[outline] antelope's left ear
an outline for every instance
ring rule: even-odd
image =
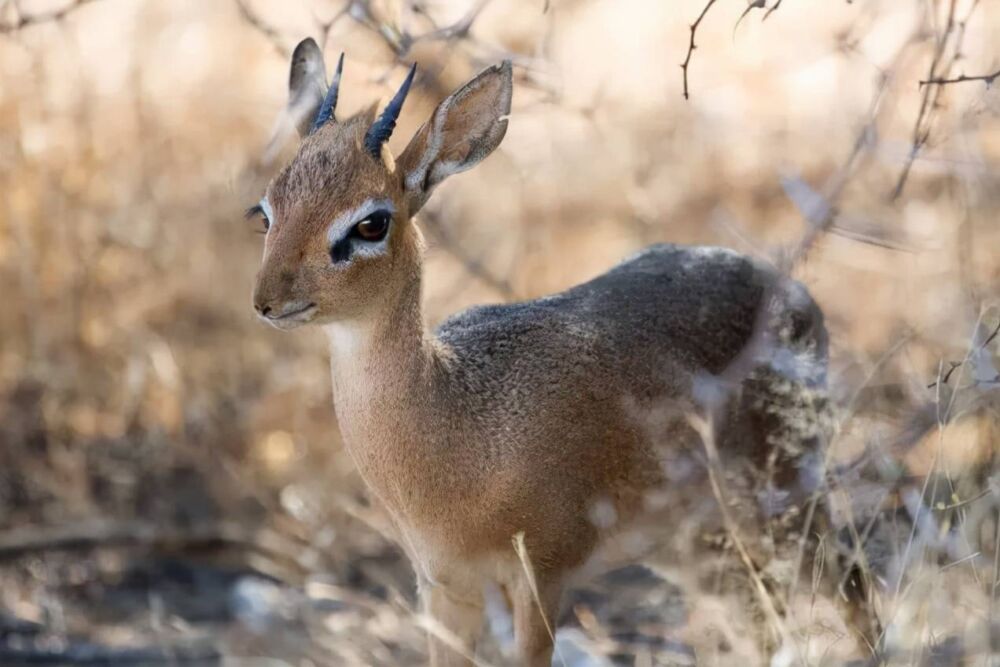
[[[427,200],[433,188],[447,177],[473,167],[490,154],[501,142],[507,129],[507,117],[510,113],[512,92],[512,72],[510,60],[485,70],[447,98],[439,105],[429,120],[418,131],[397,161],[397,171],[401,176],[411,215],[419,210]]]
[[[287,111],[300,136],[304,138],[309,134],[321,105],[327,92],[326,71],[322,52],[316,42],[311,38],[306,38],[297,45],[292,55],[289,76],[289,99]]]

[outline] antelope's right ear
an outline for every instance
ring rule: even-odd
[[[299,43],[292,54],[289,77],[289,101],[287,111],[289,118],[303,138],[308,135],[327,91],[326,71],[322,52],[313,38],[306,38]]]
[[[450,175],[464,171],[476,165],[491,153],[500,143],[506,132],[511,105],[512,89],[512,72],[510,60],[485,70],[446,99],[439,105],[428,122],[421,127],[397,161],[397,169],[401,173],[411,215],[417,212],[427,200],[434,187]]]

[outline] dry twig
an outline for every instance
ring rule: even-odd
[[[954,78],[931,78],[919,81],[921,87],[927,85],[945,85],[973,81],[983,81],[988,87],[992,85],[997,78],[1000,77],[1000,69],[990,74],[970,76],[962,74]]]
[[[765,0],[751,0],[745,9],[741,14],[734,25],[733,32],[734,36],[739,25],[748,14],[754,9],[765,9],[766,5]]]
[[[505,299],[510,300],[514,299],[516,295],[513,287],[508,281],[493,274],[485,267],[479,259],[468,254],[454,238],[445,225],[440,214],[426,209],[421,215],[420,219],[426,228],[430,230],[437,237],[439,245],[462,265],[466,272],[489,286],[501,294]]]
[[[492,0],[478,0],[467,13],[453,24],[436,29],[412,38],[412,43],[419,41],[427,41],[460,39],[467,38],[475,21],[490,2]]]
[[[739,525],[729,510],[730,500],[722,489],[720,478],[724,479],[724,473],[716,444],[716,433],[715,428],[716,416],[710,408],[705,417],[695,414],[689,414],[688,421],[698,434],[705,448],[708,460],[707,469],[711,488],[719,508],[726,529],[753,585],[762,608],[769,621],[776,636],[784,642],[790,640],[791,636],[774,599],[760,575],[760,568],[753,560],[740,535]]]
[[[688,48],[685,59],[681,64],[683,75],[683,95],[685,99],[689,99],[689,92],[688,71],[693,52],[697,48],[695,40],[697,29],[711,7],[715,4],[716,0],[708,0],[698,17],[690,27],[690,36]]]
[[[271,44],[278,54],[286,58],[290,56],[291,51],[284,41],[279,31],[273,26],[264,21],[251,7],[246,0],[235,0],[236,6],[243,20],[263,35]]]
[[[76,0],[70,2],[63,6],[53,10],[32,14],[22,14],[16,3],[14,5],[16,17],[16,21],[9,24],[0,24],[0,34],[15,32],[25,27],[33,25],[55,22],[59,21],[83,6],[94,2],[96,0]]]
[[[782,0],[777,0],[773,6],[767,10],[762,18],[762,22],[768,18],[779,8],[782,3]]]
[[[964,19],[960,21],[956,19],[957,0],[949,0],[946,22],[944,29],[937,39],[925,81],[932,81],[946,75],[953,65],[960,57],[967,22],[979,1],[974,0]],[[911,145],[909,153],[891,195],[891,201],[897,200],[902,193],[916,159],[930,138],[930,128],[933,122],[933,113],[938,107],[943,86],[921,86],[923,92],[920,105],[911,135]],[[952,34],[956,35],[951,57],[947,60],[945,56]]]
[[[512,544],[515,552],[522,566],[523,571],[534,600],[549,636],[554,645],[556,654],[562,666],[566,667],[566,663],[556,642],[552,622],[549,618],[541,599],[533,566],[528,553],[523,530],[512,537]]]
[[[1000,335],[1000,321],[999,319],[997,325],[992,331],[981,343],[975,344],[970,348],[970,351],[961,362],[949,361],[950,367],[939,380],[927,385],[928,389],[936,387],[939,383],[946,385],[954,372],[964,366],[972,360],[973,356],[986,350],[990,343]]]

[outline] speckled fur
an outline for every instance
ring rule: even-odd
[[[690,486],[671,462],[699,465],[686,415],[697,407],[692,397],[697,377],[721,374],[746,347],[766,305],[766,325],[784,350],[811,360],[809,376],[788,380],[763,364],[751,376],[720,444],[724,458],[761,470],[767,467],[775,433],[789,431],[777,404],[825,383],[826,335],[820,311],[803,287],[741,255],[724,249],[663,245],[649,248],[597,278],[555,295],[523,303],[477,307],[454,316],[433,332],[425,330],[421,310],[422,238],[412,218],[439,181],[480,161],[501,142],[510,108],[510,64],[489,69],[442,103],[394,165],[386,150],[381,161],[364,152],[361,142],[373,112],[326,126],[305,140],[296,159],[267,188],[275,217],[254,294],[258,304],[317,303],[312,321],[323,325],[329,335],[335,407],[345,444],[371,492],[390,513],[401,544],[413,561],[427,609],[461,638],[472,642],[481,625],[482,586],[491,581],[506,590],[512,602],[522,665],[548,665],[552,645],[511,544],[514,536],[523,532],[545,614],[554,619],[565,579],[585,562],[604,537],[641,515],[647,494],[665,487],[678,490],[678,503],[707,498],[705,486]],[[384,256],[356,258],[342,266],[330,263],[325,230],[330,220],[374,196],[390,199],[396,210]],[[431,641],[432,665],[457,664],[462,657]],[[594,521],[597,503],[613,522]],[[793,468],[801,446],[787,458]]]

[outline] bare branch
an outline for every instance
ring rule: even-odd
[[[761,9],[766,8],[766,0],[750,0],[745,10],[742,12],[733,28],[733,33],[734,37],[739,25],[748,14],[754,9]]]
[[[997,327],[993,331],[983,342],[980,346],[981,349],[989,345],[1000,333],[1000,321],[998,321]]]
[[[434,233],[443,249],[460,262],[467,273],[480,280],[501,294],[509,301],[515,298],[515,290],[509,282],[492,274],[482,263],[478,258],[470,256],[452,236],[444,224],[439,214],[431,211],[424,211],[421,215],[421,219],[425,226]]]
[[[967,21],[978,4],[978,0],[973,1],[964,19],[960,21],[956,20],[956,12],[957,0],[949,0],[948,12],[945,28],[936,41],[926,80],[930,81],[945,76],[961,55]],[[933,122],[933,112],[938,107],[942,86],[921,86],[923,93],[917,117],[913,127],[909,154],[891,194],[891,201],[897,200],[904,189],[915,160],[930,138],[930,128]],[[951,57],[946,61],[945,55],[952,34],[956,35]]]
[[[696,48],[695,40],[697,29],[711,7],[715,4],[716,0],[708,0],[697,19],[690,27],[690,37],[688,49],[685,59],[681,65],[683,76],[683,95],[686,100],[689,99],[688,69],[693,52]]]
[[[940,384],[947,384],[954,371],[964,366],[969,362],[974,360],[975,355],[986,350],[990,343],[1000,335],[1000,321],[999,319],[997,325],[992,331],[981,343],[974,343],[970,352],[961,362],[949,361],[950,367],[940,380],[927,385],[928,388],[932,388]]]
[[[492,0],[478,0],[464,16],[451,25],[443,27],[412,38],[412,42],[441,40],[460,39],[467,37],[472,26],[475,21],[490,2]]]
[[[286,58],[290,56],[291,52],[278,30],[273,26],[265,22],[250,6],[246,0],[235,0],[236,5],[241,17],[244,21],[263,35],[272,45],[278,54]]]
[[[939,383],[943,384],[947,384],[950,378],[954,371],[962,366],[962,362],[958,362],[950,361],[950,367],[944,374],[941,378],[940,381],[936,381],[927,385],[927,388],[930,389],[936,387]]]
[[[806,223],[806,230],[788,256],[780,259],[778,263],[787,273],[806,256],[818,239],[832,228],[839,214],[837,204],[851,178],[857,172],[859,160],[872,148],[875,128],[888,83],[887,76],[881,76],[870,106],[867,118],[857,135],[850,152],[841,166],[828,181],[824,193],[816,192],[799,178],[786,178],[782,180],[783,189],[799,210]]]
[[[345,15],[349,13],[353,5],[353,0],[347,0],[339,10],[327,20],[323,21],[314,14],[314,18],[319,29],[320,39],[317,40],[321,51],[325,51],[329,39],[329,35],[334,25]]]
[[[0,24],[0,34],[8,33],[12,33],[29,26],[47,23],[57,22],[74,12],[85,5],[90,4],[96,0],[75,0],[57,9],[45,12],[34,14],[21,14],[20,11],[16,11],[17,19],[14,23],[6,24]],[[16,4],[14,9],[18,9]]]
[[[782,3],[782,0],[777,0],[773,6],[767,10],[762,18],[762,22],[766,20],[773,13],[779,8]]]
[[[932,78],[920,81],[919,84],[921,87],[927,85],[945,85],[973,81],[981,81],[985,82],[986,86],[991,86],[997,78],[1000,78],[1000,69],[991,74],[983,75],[969,76],[962,74],[955,78]]]

